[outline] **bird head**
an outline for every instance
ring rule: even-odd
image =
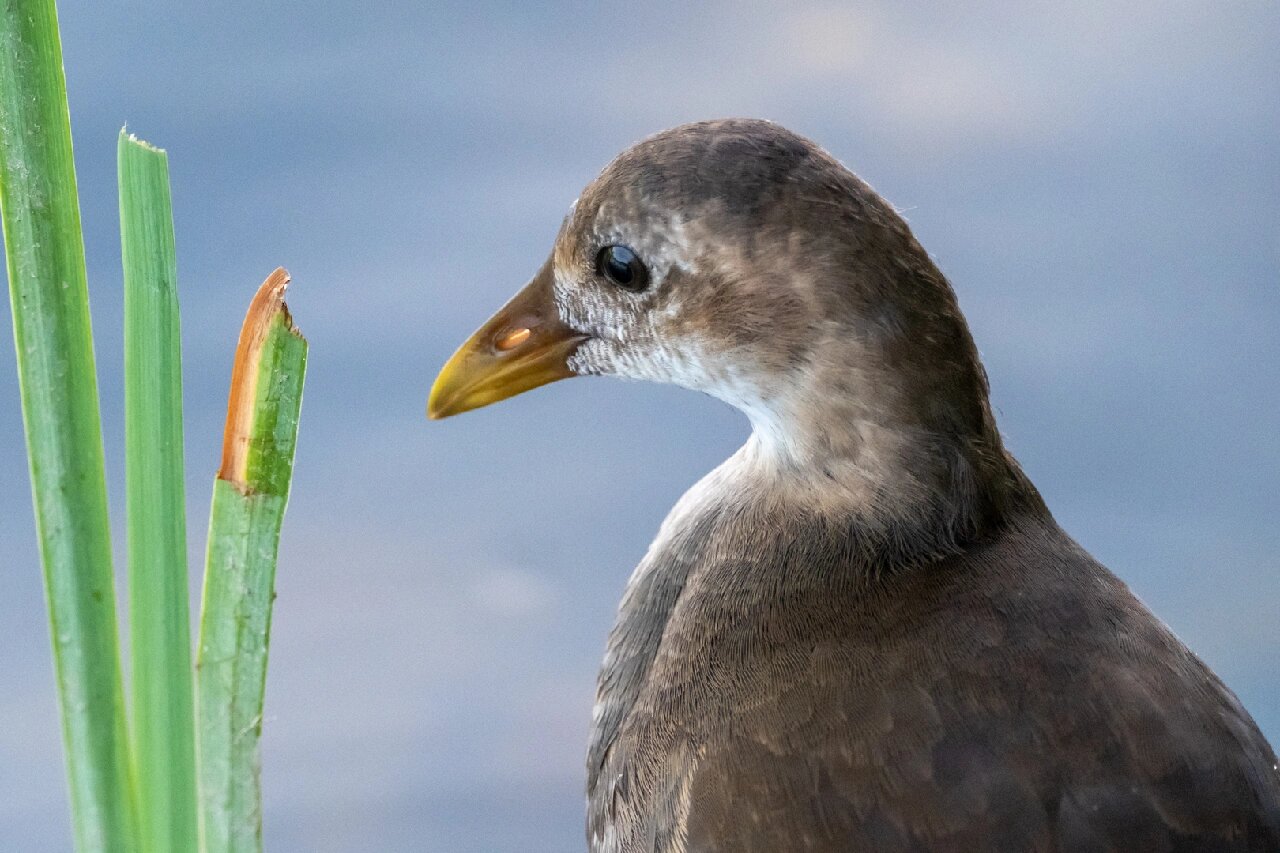
[[[584,190],[565,218],[549,257],[527,286],[471,337],[445,365],[431,392],[428,413],[435,419],[478,408],[555,380],[578,375],[606,375],[671,383],[711,394],[745,411],[764,441],[797,454],[840,456],[836,443],[848,443],[894,455],[893,441],[876,441],[876,434],[993,434],[985,377],[951,289],[898,214],[861,180],[813,143],[767,121],[725,120],[676,127],[645,140],[622,153]]]

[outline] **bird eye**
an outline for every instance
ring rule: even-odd
[[[636,253],[626,246],[615,245],[602,248],[596,259],[597,273],[619,287],[632,292],[641,292],[648,286],[648,271]]]

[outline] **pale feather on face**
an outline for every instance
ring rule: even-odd
[[[750,297],[751,275],[736,246],[718,237],[706,222],[683,211],[664,209],[635,197],[635,193],[592,187],[606,198],[595,206],[576,203],[566,220],[553,253],[554,296],[562,322],[592,336],[570,359],[570,367],[580,373],[669,383],[710,394],[741,408],[757,408],[763,382],[742,344],[747,336],[733,327],[765,318],[765,311],[753,310]],[[595,257],[603,247],[622,245],[636,252],[649,270],[649,286],[636,294],[612,286],[596,272]],[[726,317],[728,329],[717,329],[716,306],[732,297],[737,290],[738,310]],[[738,337],[738,346],[724,347],[727,337]]]
[[[639,207],[626,212],[618,201],[607,200],[589,209],[576,202],[561,231],[553,256],[554,295],[561,321],[592,336],[570,359],[570,367],[579,373],[688,384],[696,356],[687,350],[687,343],[666,333],[664,321],[681,312],[681,300],[672,278],[697,275],[695,252],[680,214]],[[596,258],[601,249],[616,245],[626,246],[638,254],[648,271],[650,281],[644,292],[632,293],[610,285],[597,273]]]

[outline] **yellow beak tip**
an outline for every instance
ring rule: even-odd
[[[428,397],[426,413],[429,420],[441,420],[466,410],[449,399],[450,395],[445,394],[439,387],[438,382]]]

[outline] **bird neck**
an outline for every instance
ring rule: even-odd
[[[737,402],[752,422],[753,433],[738,455],[736,467],[745,489],[784,509],[842,521],[860,529],[911,529],[944,552],[983,532],[1016,508],[1044,510],[1038,493],[1003,447],[985,398],[975,403],[956,402],[954,412],[946,400],[925,402],[894,398],[894,384],[863,376],[863,393],[839,394],[821,390],[839,386],[820,376],[813,384],[791,384],[770,397]],[[884,554],[881,559],[893,561],[894,555]],[[920,555],[898,555],[907,560]]]

